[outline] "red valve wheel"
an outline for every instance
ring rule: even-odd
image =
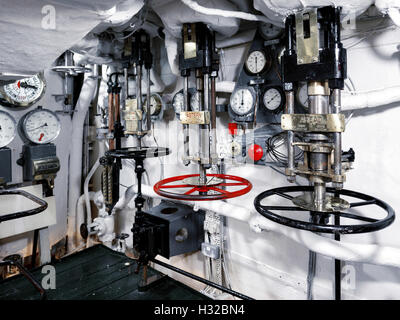
[[[249,192],[252,188],[252,184],[247,180],[243,178],[235,176],[222,174],[207,174],[207,183],[202,185],[198,183],[199,178],[199,174],[193,174],[189,175],[184,175],[167,178],[158,182],[154,186],[154,190],[158,195],[169,198],[180,200],[198,201],[213,200],[221,200],[241,196]],[[183,192],[166,191],[166,189],[170,190],[172,189],[183,190]],[[237,189],[230,191],[224,189],[226,187],[233,187]],[[171,184],[174,182],[178,182],[180,183]]]

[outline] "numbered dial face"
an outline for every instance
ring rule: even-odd
[[[16,134],[16,122],[14,118],[8,113],[3,111],[0,111],[0,148],[5,146],[9,144],[14,138]]]
[[[150,114],[153,116],[158,115],[162,109],[162,101],[161,97],[157,94],[152,94],[150,97]],[[144,102],[144,111],[147,112],[147,98]]]
[[[18,80],[13,83],[5,85],[0,88],[2,95],[7,102],[15,106],[25,107],[33,104],[39,100],[43,96],[45,88],[45,83],[41,75],[39,74],[32,77]]]
[[[244,115],[250,113],[252,110],[255,102],[255,98],[254,94],[251,90],[250,88],[240,88],[238,89],[232,93],[230,100],[230,105],[232,109],[236,114],[240,115]]]
[[[197,90],[191,97],[190,102],[190,107],[192,111],[199,111],[200,109],[200,94]]]
[[[259,29],[261,33],[262,36],[267,40],[278,38],[282,33],[283,31],[283,29],[270,23],[261,23],[259,27]]]
[[[298,103],[302,105],[301,106],[307,110],[308,110],[308,104],[309,100],[308,93],[308,87],[306,82],[302,82],[304,83],[300,83],[296,96]]]
[[[265,92],[263,96],[263,101],[264,105],[267,109],[271,111],[275,111],[276,110],[282,106],[283,98],[282,94],[281,93],[278,89],[274,88],[270,88],[265,91]]]
[[[54,140],[58,137],[61,127],[60,121],[55,113],[49,110],[45,109],[37,109],[27,114],[23,122],[23,131],[27,139],[33,143],[38,144],[43,144],[48,143]]]
[[[179,93],[176,93],[173,99],[172,104],[175,111],[175,113],[180,114],[184,107],[184,96],[182,92],[177,92]]]
[[[256,74],[260,73],[266,69],[268,63],[265,53],[257,50],[250,53],[245,63],[246,69],[252,74]]]

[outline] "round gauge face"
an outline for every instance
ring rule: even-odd
[[[298,102],[301,106],[307,110],[308,110],[309,99],[308,94],[308,87],[306,82],[303,82],[299,84],[299,85],[296,96]]]
[[[172,104],[175,111],[175,113],[180,114],[182,110],[183,112],[184,106],[184,96],[182,92],[177,92],[173,98]]]
[[[31,105],[38,101],[42,97],[44,93],[45,87],[45,83],[41,75],[37,73],[37,75],[31,77],[18,80],[13,83],[5,85],[0,88],[3,98],[9,103],[15,106],[20,107],[26,107]]]
[[[60,121],[55,113],[49,110],[45,109],[36,109],[36,110],[29,112],[26,116],[23,122],[23,131],[27,139],[33,143],[38,144],[43,144],[50,143],[58,137],[61,127]]]
[[[281,28],[273,24],[269,23],[262,23],[259,25],[259,29],[262,36],[267,40],[278,38],[282,33],[283,32],[283,28]]]
[[[271,111],[275,111],[276,110],[282,106],[283,98],[281,93],[278,89],[274,88],[270,88],[265,91],[265,92],[263,96],[263,101],[264,105],[267,109]]]
[[[191,97],[190,101],[190,105],[191,111],[199,111],[200,109],[200,94],[197,90]]]
[[[230,100],[230,105],[232,109],[235,113],[239,115],[243,115],[247,114],[252,111],[255,101],[255,97],[250,88],[238,88],[237,90],[232,93]]]
[[[16,122],[14,118],[8,113],[0,110],[0,148],[5,146],[9,144],[14,138],[16,134]]]
[[[255,50],[257,51],[252,51],[248,56],[245,63],[246,69],[252,74],[258,74],[265,70],[268,63],[265,53],[261,51]]]
[[[157,94],[152,94],[150,97],[150,113],[153,117],[153,115],[158,115],[160,112],[162,108],[162,102],[161,97]],[[144,111],[147,112],[147,99],[145,99],[143,109],[144,107]]]

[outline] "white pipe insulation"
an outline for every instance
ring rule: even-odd
[[[82,169],[82,151],[84,123],[89,107],[96,91],[97,83],[97,77],[87,73],[85,76],[84,82],[82,86],[80,95],[76,105],[72,121],[72,130],[71,145],[69,163],[68,207],[68,228],[67,232],[68,238],[68,247],[70,251],[75,247],[76,221],[76,205],[81,193]]]
[[[171,71],[174,75],[179,76],[180,76],[180,72],[178,63],[179,59],[178,54],[178,43],[176,38],[170,33],[166,30],[164,30],[165,36],[165,49],[166,47],[167,56]]]
[[[200,209],[212,211],[224,216],[249,223],[251,229],[256,232],[266,231],[270,231],[282,234],[296,242],[306,247],[310,250],[323,255],[345,261],[349,261],[366,263],[396,267],[400,267],[400,248],[386,246],[382,246],[375,244],[362,244],[346,242],[343,241],[339,242],[329,238],[324,237],[308,231],[296,229],[276,223],[261,216],[256,212],[247,208],[221,201],[202,201],[194,203],[186,201],[174,200],[176,202],[192,206],[196,210]],[[165,199],[156,194],[151,186],[146,185],[142,185],[142,192],[144,196],[160,199]],[[131,186],[125,196],[123,202],[126,206],[132,200],[137,191],[137,186]],[[122,210],[123,206],[118,209]]]
[[[342,96],[342,109],[343,111],[367,108],[377,107],[386,105],[400,101],[400,85],[391,87],[353,94],[354,95],[344,93]]]
[[[181,0],[185,5],[189,7],[193,10],[202,14],[220,16],[228,18],[237,18],[245,20],[256,21],[270,22],[271,21],[264,16],[262,15],[257,15],[245,12],[226,10],[214,8],[209,8],[199,5],[196,1],[190,0]]]

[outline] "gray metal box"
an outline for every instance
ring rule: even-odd
[[[11,149],[4,147],[5,148],[0,148],[0,184],[2,184],[7,183],[12,181],[12,172],[11,153]]]

